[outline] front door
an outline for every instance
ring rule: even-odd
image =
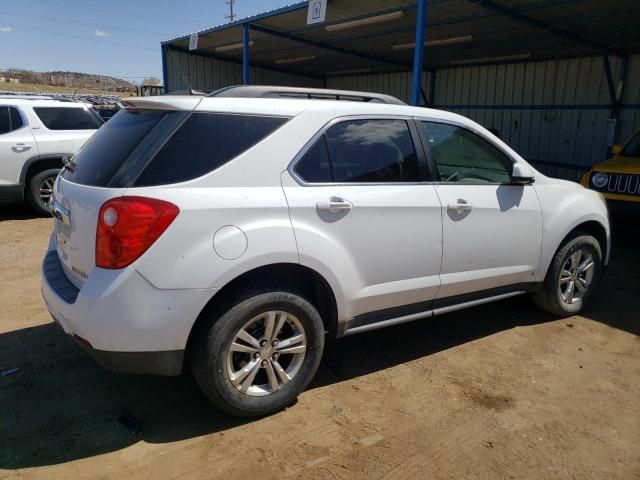
[[[404,119],[368,119],[344,120],[334,124],[315,140],[291,170],[283,174],[283,184],[298,245],[301,263],[323,274],[344,290],[336,292],[338,303],[343,305],[340,320],[350,319],[364,314],[386,310],[387,317],[400,316],[406,312],[394,312],[394,307],[414,305],[416,310],[426,310],[438,290],[442,248],[441,208],[434,186],[423,182],[422,169],[414,142],[418,135],[411,132],[409,122]]]
[[[20,183],[20,176],[23,169],[29,159],[38,155],[38,147],[30,130],[19,110],[15,107],[0,106],[0,185],[16,185]]]
[[[443,252],[440,289],[437,298],[443,298],[523,283],[531,282],[538,269],[542,238],[542,221],[541,208],[533,185],[519,185],[511,184],[512,159],[483,137],[461,126],[424,121],[419,122],[424,130],[428,150],[437,173],[435,188],[442,204],[443,234]]]

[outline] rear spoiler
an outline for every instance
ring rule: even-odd
[[[171,97],[157,96],[155,97],[140,97],[121,99],[118,103],[119,108],[132,111],[139,110],[158,110],[181,111],[193,111],[202,100],[201,96],[173,96]]]

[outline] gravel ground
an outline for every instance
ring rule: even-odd
[[[146,478],[312,478],[546,479],[640,479],[640,230],[631,226],[639,217],[616,221],[613,260],[595,300],[583,315],[559,320],[537,311],[524,296],[431,319],[346,338],[333,344],[314,382],[297,403],[281,413],[253,421],[231,420],[210,407],[189,379],[123,375],[105,371],[77,348],[52,324],[39,293],[39,267],[51,227],[50,219],[34,218],[26,208],[2,206],[0,218],[0,371],[17,366],[19,373],[0,378],[0,478],[42,479],[91,478],[137,479]]]

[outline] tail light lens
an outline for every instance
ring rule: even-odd
[[[163,233],[178,215],[180,209],[175,205],[165,201],[150,198],[130,196],[123,196],[108,201],[100,208],[96,239],[96,266],[111,269],[118,269],[129,265],[142,255]]]

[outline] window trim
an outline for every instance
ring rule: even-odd
[[[500,146],[495,143],[492,139],[486,137],[482,132],[463,123],[450,120],[436,119],[432,119],[421,117],[413,117],[415,121],[423,148],[427,157],[427,161],[430,172],[431,179],[438,178],[438,170],[437,165],[431,153],[431,147],[426,137],[426,133],[421,125],[417,125],[418,123],[423,122],[434,123],[461,128],[477,136],[488,143],[495,148],[501,153],[510,161],[512,166],[519,162],[518,160]],[[511,181],[507,183],[495,182],[450,182],[433,180],[429,183],[436,185],[476,185],[480,186],[485,185],[491,186],[510,185],[514,185]],[[512,171],[509,174],[510,181],[512,176]]]
[[[424,185],[430,183],[432,176],[427,164],[427,156],[422,143],[418,126],[414,123],[414,117],[407,115],[379,114],[363,114],[361,115],[349,115],[333,118],[319,129],[294,157],[287,168],[287,172],[299,185],[304,187],[333,186],[370,186],[374,185],[387,186],[391,185],[396,186],[419,185]],[[301,178],[294,169],[319,138],[324,136],[328,129],[337,124],[355,120],[402,120],[406,121],[418,162],[419,174],[421,178],[419,181],[399,182],[309,182]]]
[[[10,134],[16,131],[20,130],[29,126],[28,120],[26,116],[19,106],[11,104],[7,104],[3,105],[0,105],[0,108],[7,108],[8,111],[11,108],[15,108],[20,116],[22,120],[22,126],[14,129],[12,123],[10,111],[9,114],[9,125],[11,129],[10,131],[4,133],[0,133],[0,135],[5,135]]]

